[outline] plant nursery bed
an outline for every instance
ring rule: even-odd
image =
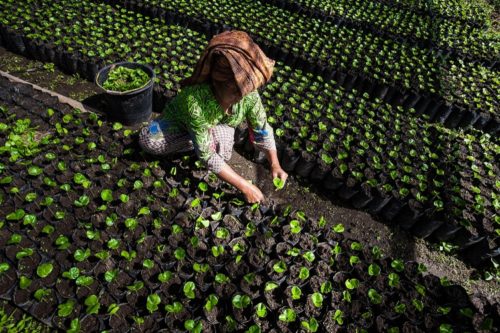
[[[496,331],[500,325],[499,306],[479,296],[468,296],[463,288],[427,272],[421,263],[382,256],[381,250],[345,236],[344,225],[328,219],[308,217],[300,208],[287,205],[245,205],[233,189],[201,170],[193,155],[178,156],[171,159],[153,160],[139,152],[135,132],[117,123],[109,123],[96,114],[76,110],[26,86],[0,79],[0,203],[2,207],[0,236],[0,297],[9,300],[50,326],[72,332],[117,331],[182,332],[346,332],[357,331],[406,332],[435,332]]]

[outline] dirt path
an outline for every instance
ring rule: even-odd
[[[246,178],[251,180],[260,187],[267,199],[279,204],[289,203],[295,208],[304,210],[310,217],[318,217],[322,216],[337,223],[342,223],[346,228],[346,232],[348,236],[372,246],[378,245],[386,255],[407,260],[413,260],[426,264],[429,272],[440,277],[446,276],[451,282],[464,286],[470,294],[480,294],[495,302],[500,302],[500,281],[478,279],[477,271],[468,267],[461,261],[455,257],[436,250],[425,241],[413,238],[403,231],[397,228],[388,226],[374,219],[367,213],[343,207],[341,203],[326,198],[313,186],[292,176],[284,189],[280,191],[275,191],[268,170],[261,165],[253,162],[234,151],[230,164],[241,174]],[[99,93],[95,85],[76,76],[69,76],[38,61],[32,61],[9,52],[0,47],[0,70],[83,103],[94,102],[94,96]],[[90,104],[95,108],[97,104]]]

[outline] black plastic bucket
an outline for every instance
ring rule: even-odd
[[[97,73],[95,81],[98,86],[106,92],[105,98],[108,108],[107,113],[110,119],[121,122],[126,125],[133,125],[150,120],[152,114],[153,92],[155,74],[152,68],[146,65],[128,62],[121,62],[109,65],[103,68]],[[103,88],[102,84],[107,80],[109,72],[114,68],[121,66],[133,69],[140,68],[146,72],[151,79],[149,83],[143,87],[137,89],[124,92],[111,91]]]

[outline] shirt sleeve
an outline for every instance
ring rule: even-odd
[[[259,94],[256,90],[248,95],[248,102],[246,106],[246,116],[249,126],[249,135],[251,141],[257,149],[266,151],[269,150],[276,150],[276,146],[272,127],[268,124],[266,113]]]
[[[211,131],[203,115],[203,112],[197,99],[195,96],[189,96],[187,101],[189,110],[188,130],[192,138],[196,153],[198,157],[207,167],[211,171],[217,174],[221,171],[225,164],[224,160],[216,151],[215,143],[210,131]]]

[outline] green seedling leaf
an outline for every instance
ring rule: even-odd
[[[237,309],[243,309],[247,307],[251,304],[251,300],[249,296],[247,295],[243,295],[235,294],[237,295],[233,296],[232,301],[233,306]]]
[[[144,288],[144,282],[141,281],[137,281],[135,282],[129,286],[127,286],[127,288],[128,290],[136,292]]]
[[[82,250],[84,249],[77,249],[74,254],[74,259],[80,262],[81,262],[85,260],[89,257],[91,253],[90,249],[86,248],[88,249]]]
[[[67,317],[72,313],[74,308],[75,302],[74,300],[68,300],[67,302],[63,303],[58,306],[58,311],[57,315],[60,317]]]
[[[147,268],[148,269],[152,269],[154,266],[154,261],[150,259],[145,259],[143,262],[143,267]]]
[[[225,274],[221,273],[217,273],[215,277],[215,281],[220,284],[227,283],[230,279]]]
[[[34,251],[33,249],[29,248],[23,248],[23,249],[17,252],[16,255],[16,259],[21,259],[25,257],[29,257],[29,256],[33,255]]]
[[[179,247],[174,252],[174,256],[178,261],[185,259],[186,255],[186,251],[183,248]]]
[[[299,271],[299,277],[301,280],[305,280],[309,278],[310,274],[310,272],[308,268],[306,267],[301,267]]]
[[[276,262],[273,266],[273,270],[278,273],[280,274],[284,273],[287,269],[286,263],[285,262],[280,260],[281,261]]]
[[[317,332],[318,328],[319,330],[319,325],[316,319],[314,318],[312,318],[308,321],[303,321],[301,322],[301,326],[309,332]]]
[[[113,269],[115,270],[111,270],[106,272],[105,271],[104,278],[106,282],[111,283],[115,279],[118,274],[118,269]]]
[[[255,306],[255,313],[256,313],[258,317],[262,318],[266,317],[268,312],[267,311],[267,307],[261,302]]]
[[[371,303],[376,304],[380,304],[382,301],[382,296],[374,289],[369,289],[368,294],[369,298]]]
[[[32,282],[33,281],[24,275],[19,278],[19,288],[22,289],[27,289],[31,284]]]
[[[105,190],[102,190],[100,195],[102,200],[105,202],[110,202],[114,199],[113,198],[112,190],[108,189],[103,189]]]
[[[205,309],[210,312],[211,311],[213,310],[218,303],[218,297],[214,294],[210,294],[204,306]]]
[[[302,294],[302,290],[297,286],[293,286],[291,289],[292,299],[297,300],[301,298]]]
[[[172,277],[172,272],[168,271],[167,271],[160,273],[158,276],[158,280],[162,283],[168,282]]]
[[[100,308],[100,304],[97,296],[95,295],[90,295],[85,299],[84,303],[86,307],[86,313],[89,314],[98,314]]]
[[[147,297],[147,303],[146,305],[149,312],[152,313],[154,312],[158,309],[158,305],[161,303],[161,299],[159,295],[157,294],[152,294]]]
[[[93,284],[94,280],[91,276],[84,276],[80,275],[75,281],[75,284],[79,286],[85,286],[87,287]]]
[[[41,301],[47,297],[50,296],[51,292],[49,289],[41,288],[37,290],[36,290],[34,294],[34,298],[40,302]]]
[[[284,188],[286,182],[279,178],[274,178],[273,181],[274,186],[276,191],[278,191]]]
[[[79,268],[75,267],[71,267],[68,271],[62,273],[62,276],[69,279],[74,280],[75,280],[79,277],[80,273],[80,272]]]
[[[7,243],[7,244],[12,245],[19,244],[21,242],[22,238],[23,237],[19,234],[15,233],[13,234],[12,234],[10,238]]]
[[[30,166],[28,169],[28,174],[31,176],[35,177],[43,173],[43,169],[37,166]]]
[[[321,308],[323,304],[323,295],[320,293],[316,292],[311,295],[311,299],[313,303],[314,306],[318,308]]]
[[[183,307],[182,303],[176,301],[171,304],[167,304],[165,307],[165,310],[170,313],[179,313],[183,311],[184,307]]]
[[[279,316],[279,320],[285,322],[294,322],[296,319],[296,314],[294,310],[289,308],[287,308],[283,310],[283,311]]]
[[[2,262],[4,263],[0,263],[0,277],[1,275],[2,274],[10,269],[10,265],[8,263]]]
[[[345,230],[344,226],[342,224],[338,224],[334,226],[333,229],[336,233],[343,233]]]
[[[44,264],[40,264],[37,268],[37,274],[40,278],[44,278],[50,275],[50,274],[53,270],[53,264],[51,263],[42,263]]]
[[[22,209],[17,209],[17,210],[13,212],[8,214],[6,217],[7,220],[14,221],[18,221],[24,218],[25,214],[26,214],[24,210]]]
[[[143,215],[150,215],[151,213],[150,209],[147,207],[143,207],[139,209],[138,216]]]
[[[184,285],[183,287],[183,291],[186,297],[190,299],[194,299],[195,297],[195,286],[194,282],[190,281],[187,281]]]
[[[359,280],[355,279],[357,278],[351,278],[353,279],[348,279],[345,281],[345,285],[348,289],[352,290],[357,288],[359,285]]]
[[[344,317],[343,311],[342,311],[338,309],[334,312],[333,318],[337,323],[339,325],[343,325],[344,321],[343,317]]]
[[[108,314],[110,315],[114,315],[119,311],[120,307],[118,304],[114,303],[108,306]]]

